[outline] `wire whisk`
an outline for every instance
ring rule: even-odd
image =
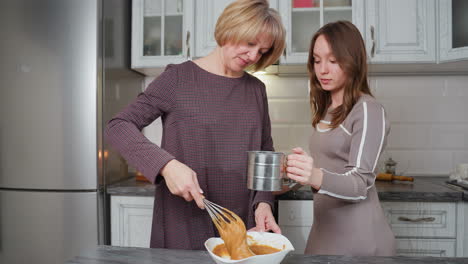
[[[255,255],[250,249],[247,244],[247,234],[245,225],[241,218],[237,215],[231,211],[223,207],[204,198],[203,200],[205,207],[217,229],[222,239],[224,240],[226,248],[230,255],[233,260],[241,259]]]
[[[221,206],[206,199],[202,199],[208,212],[212,220],[218,229],[221,228],[225,227],[226,224],[231,224],[229,223],[239,221],[243,223],[243,222],[241,218],[231,211]],[[244,229],[245,231],[245,227],[244,225]]]

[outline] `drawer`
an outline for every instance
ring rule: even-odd
[[[440,257],[456,257],[456,243],[455,239],[397,239],[397,256],[408,256],[419,257],[423,256]]]
[[[456,203],[437,203],[415,202],[382,202],[382,206],[388,221],[396,237],[407,238],[456,238]]]
[[[279,225],[286,226],[312,226],[313,220],[313,201],[311,200],[302,201],[296,200],[280,200],[278,203],[278,218]]]

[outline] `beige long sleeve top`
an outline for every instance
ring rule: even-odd
[[[314,194],[314,222],[309,237],[305,253],[310,254],[337,255],[395,255],[395,239],[381,207],[375,185],[376,175],[375,171],[379,156],[386,144],[386,139],[389,132],[389,124],[383,107],[371,95],[362,95],[341,125],[334,129],[320,129],[325,126],[317,126],[312,132],[310,139],[310,151],[316,166],[323,171],[323,182],[319,191]],[[332,116],[328,113],[321,123],[329,124]]]

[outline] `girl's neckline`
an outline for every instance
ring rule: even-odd
[[[221,78],[234,81],[239,80],[241,80],[247,76],[248,74],[244,71],[243,75],[239,77],[230,77],[216,74],[206,70],[200,66],[196,63],[192,61],[188,61],[191,63],[200,71],[215,77]]]
[[[365,100],[369,98],[373,98],[372,96],[368,94],[362,93],[359,97],[355,104],[358,104],[360,101]],[[328,113],[334,110],[342,105],[342,104],[336,107],[332,107],[332,105],[330,105],[327,109],[327,113]]]

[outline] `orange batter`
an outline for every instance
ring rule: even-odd
[[[246,258],[255,255],[248,246],[247,241],[247,234],[245,225],[241,218],[232,212],[226,209],[227,213],[232,214],[227,217],[229,221],[213,221],[215,224],[221,237],[225,243],[225,246],[232,260],[238,260]]]
[[[221,257],[225,257],[230,256],[232,260],[240,260],[251,256],[269,254],[281,251],[281,250],[270,246],[254,244],[249,247],[247,243],[247,234],[245,225],[241,218],[234,213],[226,209],[224,214],[225,218],[212,219],[216,226],[221,237],[225,243],[219,245],[214,248],[213,253]]]
[[[275,253],[280,251],[282,250],[266,245],[253,244],[253,245],[248,246],[255,255],[262,255]],[[221,257],[230,257],[230,255],[226,248],[225,244],[219,244],[213,249],[213,253],[218,256]]]
[[[257,255],[262,255],[275,253],[280,251],[282,250],[266,245],[253,244],[248,247]]]

